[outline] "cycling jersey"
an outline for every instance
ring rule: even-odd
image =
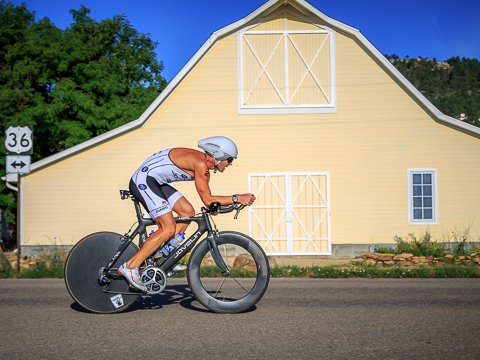
[[[129,188],[135,198],[137,198],[148,211],[151,217],[155,218],[172,211],[174,205],[183,195],[178,191],[168,184],[177,181],[192,181],[193,177],[175,165],[171,160],[169,155],[172,149],[167,149],[158,152],[146,159],[133,175],[131,179]]]

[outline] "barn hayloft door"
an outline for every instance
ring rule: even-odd
[[[268,255],[331,255],[329,207],[329,178],[328,173],[271,173],[269,174],[250,174],[249,179],[249,191],[255,194],[258,200],[249,208],[249,234],[260,243]]]

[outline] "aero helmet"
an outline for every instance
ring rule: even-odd
[[[212,155],[216,160],[221,161],[230,158],[236,159],[238,154],[238,149],[234,142],[230,139],[226,137],[222,136],[214,136],[203,139],[198,142],[198,146],[206,152]]]

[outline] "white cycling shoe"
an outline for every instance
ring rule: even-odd
[[[139,270],[138,268],[129,269],[126,264],[127,263],[123,263],[118,269],[118,273],[124,276],[129,283],[130,285],[145,292],[147,292],[147,290],[146,286],[142,283],[140,275]]]

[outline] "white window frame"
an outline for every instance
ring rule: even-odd
[[[238,58],[238,105],[240,114],[285,114],[308,113],[336,113],[337,109],[336,88],[336,79],[335,32],[328,27],[316,25],[320,27],[319,30],[266,30],[258,31],[246,29],[237,33]],[[270,105],[266,104],[262,105],[243,105],[244,101],[243,76],[243,38],[244,34],[282,34],[284,42],[287,43],[289,34],[298,34],[300,33],[304,34],[311,33],[328,33],[330,45],[330,93],[331,98],[329,104],[325,104],[291,105],[287,104],[281,105]],[[285,79],[288,81],[288,47],[285,47]],[[288,89],[288,82],[285,88]],[[286,98],[288,98],[288,93],[286,93]],[[309,72],[310,68],[306,70]]]
[[[431,168],[413,168],[407,170],[408,197],[408,212],[409,224],[415,225],[438,224],[438,197],[437,174],[437,169]],[[432,219],[414,219],[413,186],[413,174],[430,174],[432,177]],[[424,209],[423,204],[421,209]]]

